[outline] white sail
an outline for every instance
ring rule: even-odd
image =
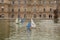
[[[20,23],[21,22],[21,18],[19,21],[17,17],[16,22],[16,23]]]
[[[21,22],[21,19],[18,20],[18,17],[15,22],[17,27],[22,27],[23,26]]]
[[[32,19],[31,20],[31,27],[36,27],[36,25]]]

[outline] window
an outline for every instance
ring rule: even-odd
[[[43,10],[45,13],[45,8]]]
[[[1,10],[4,11],[4,6],[3,7],[2,5]]]
[[[54,2],[56,5],[56,0]]]
[[[41,0],[41,4],[43,4],[43,1]]]
[[[12,9],[12,12],[14,12],[14,9]]]
[[[46,1],[44,0],[43,3],[44,4],[46,4]]]
[[[14,1],[12,1],[12,4],[14,4]]]
[[[20,12],[20,9],[18,9],[18,12]]]
[[[4,8],[2,8],[2,11],[4,11]]]
[[[26,4],[26,0],[24,0],[25,5]]]
[[[28,0],[28,2],[31,2],[31,0]]]
[[[25,7],[24,11],[26,12],[27,9]]]
[[[50,13],[52,11],[51,7],[50,9]]]
[[[38,0],[39,4],[41,4],[41,0]]]
[[[18,18],[20,18],[20,9],[18,9]]]
[[[1,0],[1,2],[4,2],[4,0]]]
[[[44,19],[46,16],[46,14],[43,14]]]
[[[34,18],[36,18],[36,14],[34,14]]]
[[[4,14],[2,14],[2,18],[4,18]]]
[[[50,4],[54,4],[54,1],[50,1]]]
[[[26,4],[31,4],[31,0],[26,1],[29,3]]]
[[[41,14],[38,16],[41,17]]]
[[[12,13],[11,17],[13,18],[14,16],[14,12],[13,14],[14,10],[15,9],[12,9]]]
[[[2,16],[3,15],[0,15],[0,19]]]
[[[18,0],[18,4],[20,5],[20,0]]]
[[[52,18],[52,15],[49,15],[49,19]]]
[[[11,18],[15,17],[14,16],[14,14],[12,12]]]

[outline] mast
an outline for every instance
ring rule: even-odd
[[[18,20],[19,22],[20,14],[20,0],[18,0]]]
[[[34,19],[36,16],[36,0],[34,2]]]
[[[26,0],[24,0],[24,11],[25,9],[24,14],[24,18],[26,18]]]
[[[12,0],[12,14],[11,16],[13,19],[14,15],[14,0]]]

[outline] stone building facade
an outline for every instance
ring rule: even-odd
[[[8,16],[8,9],[9,1],[7,0],[0,0],[0,18],[7,18]]]
[[[52,18],[53,20],[54,13],[53,12],[56,8],[56,0],[0,0],[0,18],[3,18],[1,17],[6,18],[18,18],[18,16],[24,18],[24,17],[27,18],[32,18],[43,19],[47,19]]]

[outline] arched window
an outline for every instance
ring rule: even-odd
[[[2,11],[4,11],[4,8],[2,8]]]
[[[14,9],[12,9],[12,12],[14,12]]]
[[[41,17],[41,14],[38,16]]]
[[[52,18],[52,15],[49,15],[49,19]]]
[[[0,19],[2,16],[3,15],[0,15]]]
[[[1,2],[4,2],[4,0],[1,0]]]
[[[45,13],[45,8],[43,10]]]
[[[4,6],[1,7],[2,11],[4,11]]]
[[[41,0],[41,4],[43,4],[43,1]]]
[[[44,19],[46,16],[46,14],[43,14]]]
[[[34,14],[34,18],[36,18],[36,14]]]
[[[57,1],[55,0],[54,3],[56,4]]]
[[[12,12],[11,18],[15,17],[14,16],[14,14]]]
[[[12,13],[11,18],[15,17],[14,16],[14,9],[12,9]]]
[[[12,4],[14,4],[14,0],[12,2]]]
[[[18,12],[20,12],[20,9],[18,9]]]
[[[52,8],[50,8],[50,13],[52,10]]]
[[[2,14],[2,18],[4,18],[4,14]]]

